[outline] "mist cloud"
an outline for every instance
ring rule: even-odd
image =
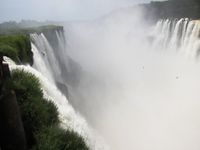
[[[75,94],[81,92],[81,99],[75,98],[72,100],[78,100],[78,106],[74,108],[83,114],[93,126],[105,139],[112,150],[186,150],[190,149],[195,150],[199,150],[200,146],[198,140],[200,137],[199,131],[200,123],[200,106],[199,99],[200,95],[198,91],[200,87],[199,76],[200,76],[199,63],[195,63],[195,59],[190,60],[183,57],[182,52],[184,51],[184,55],[190,56],[194,51],[189,48],[186,52],[183,48],[179,52],[174,46],[174,42],[177,37],[172,38],[172,43],[168,41],[169,48],[162,48],[158,47],[167,39],[167,29],[156,28],[144,23],[139,12],[131,10],[126,10],[118,11],[100,20],[95,20],[95,22],[72,23],[65,26],[69,55],[80,64],[86,73],[81,78],[81,83],[79,88]],[[154,35],[155,41],[158,41],[155,47],[149,43],[149,35]],[[199,43],[199,39],[193,38],[192,45]]]

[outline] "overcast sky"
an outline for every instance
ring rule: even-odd
[[[0,0],[0,22],[5,21],[12,20],[16,20],[18,21],[22,19],[44,20],[54,20],[58,21],[71,20],[78,20],[89,19],[97,17],[110,11],[114,9],[127,6],[131,6],[137,3],[142,3],[151,1],[149,0]]]

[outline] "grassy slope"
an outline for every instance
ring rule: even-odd
[[[12,70],[12,79],[7,79],[6,84],[6,88],[9,89],[15,90],[17,99],[20,109],[23,123],[27,140],[27,145],[29,150],[87,150],[89,149],[86,144],[83,138],[76,133],[72,131],[68,130],[67,131],[59,127],[59,121],[58,112],[56,107],[53,102],[45,99],[41,87],[39,80],[32,74],[21,70]]]

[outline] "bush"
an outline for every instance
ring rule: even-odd
[[[16,91],[17,100],[20,107],[22,118],[29,147],[30,147],[34,144],[36,140],[35,139],[34,134],[39,131],[43,128],[54,125],[59,123],[58,114],[57,108],[55,107],[53,103],[43,98],[43,93],[38,79],[33,75],[22,70],[15,70],[13,71],[12,72],[12,81],[9,86]]]
[[[8,44],[2,43],[0,41],[0,53],[6,56],[8,56],[14,60],[16,61],[14,62],[19,62],[19,58],[17,57],[17,53],[16,48],[15,50],[12,46],[6,45]]]
[[[34,148],[34,150],[89,150],[89,149],[86,145],[82,137],[81,137],[76,133],[72,131],[67,130],[67,131],[56,126],[52,127],[49,127],[44,129],[36,135],[37,141],[37,147]]]
[[[0,38],[0,53],[3,55],[10,57],[12,59],[17,63],[28,63],[32,64],[33,63],[33,59],[32,57],[33,55],[31,50],[31,46],[30,39],[29,35],[1,35]]]

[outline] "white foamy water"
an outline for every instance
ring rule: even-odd
[[[200,23],[197,19],[192,21],[186,18],[185,19],[175,20],[170,20],[168,19],[159,21],[156,25],[156,26],[153,30],[153,35],[155,39],[153,43],[153,46],[158,48],[158,47],[163,50],[168,50],[177,51],[185,56],[189,58],[198,58],[200,50],[200,37],[199,39],[200,33]]]

